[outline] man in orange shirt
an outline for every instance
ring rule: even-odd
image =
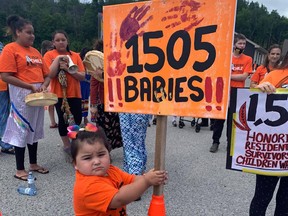
[[[4,133],[6,127],[7,119],[9,114],[10,102],[8,88],[7,83],[3,82],[0,74],[0,102],[1,100],[0,109],[0,114],[1,112],[0,121],[0,140],[1,152],[9,154],[15,154],[15,151],[13,146],[9,144],[2,141],[2,137]],[[1,54],[3,47],[3,45],[0,41],[0,54]]]
[[[244,50],[246,46],[246,37],[242,34],[238,34],[234,36],[234,47],[232,59],[231,78],[230,87],[239,88],[243,88],[245,85],[245,81],[249,75],[252,71],[252,58],[244,54],[243,53]],[[223,129],[225,120],[220,119],[222,120],[217,119],[219,120],[215,120],[213,128],[213,137],[212,135],[213,142],[211,147],[210,148],[210,152],[214,153],[218,151],[219,144]],[[227,128],[227,132],[229,128],[229,126],[228,125]]]

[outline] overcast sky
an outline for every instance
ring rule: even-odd
[[[277,10],[278,13],[282,16],[286,16],[288,19],[288,4],[287,6],[288,0],[252,0],[250,1],[257,2],[261,5],[262,3],[268,10],[270,13],[273,10]]]

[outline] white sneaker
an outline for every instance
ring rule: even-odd
[[[176,127],[177,127],[177,125],[176,120],[173,120],[172,123],[173,126]]]

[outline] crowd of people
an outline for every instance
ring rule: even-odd
[[[119,113],[105,112],[104,107],[104,82],[96,76],[105,77],[105,72],[103,68],[97,68],[92,76],[88,74],[83,62],[86,54],[91,50],[103,51],[103,40],[97,40],[92,48],[83,48],[80,53],[70,50],[68,34],[62,30],[56,30],[52,35],[51,40],[45,40],[41,45],[41,53],[32,46],[35,38],[33,24],[28,20],[16,15],[12,15],[7,18],[8,34],[12,35],[14,41],[3,46],[0,42],[0,97],[1,101],[0,132],[0,140],[1,152],[15,155],[16,169],[14,176],[17,180],[27,181],[29,171],[47,174],[49,170],[39,165],[37,159],[38,141],[44,138],[44,107],[38,106],[30,106],[25,103],[25,97],[30,94],[48,91],[57,95],[58,99],[57,103],[48,107],[50,122],[50,128],[57,128],[63,144],[63,152],[70,156],[75,167],[76,179],[74,189],[74,210],[76,215],[125,215],[127,204],[140,199],[142,194],[151,186],[166,184],[167,178],[167,172],[163,170],[154,170],[146,171],[147,154],[145,145],[146,133],[151,120],[153,124],[157,124],[157,118],[147,114]],[[243,53],[246,46],[246,37],[242,34],[236,34],[234,38],[232,57],[231,79],[230,86],[236,88],[243,88],[247,78],[251,76],[250,88],[257,88],[270,94],[275,92],[277,88],[285,88],[288,83],[288,54],[281,60],[281,47],[275,44],[270,47],[266,58],[262,65],[252,75],[252,58]],[[287,177],[275,177],[256,174],[255,194],[250,205],[250,216],[264,215],[274,193],[277,183],[280,182],[277,193],[275,215],[288,215],[287,203],[288,199],[287,193],[288,188]],[[211,153],[216,153],[218,150],[225,120],[211,119],[213,131]],[[123,171],[111,164],[110,151],[123,146]],[[24,165],[26,145],[29,153],[29,169],[25,169]],[[208,119],[203,118],[201,123],[204,127],[208,126]],[[172,125],[177,126],[177,117],[173,116]],[[231,134],[231,127],[227,124],[227,134]],[[87,119],[90,110],[92,120]],[[80,125],[84,125],[84,129],[80,131]],[[56,109],[57,121],[54,113]]]

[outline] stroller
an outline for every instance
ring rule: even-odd
[[[195,132],[198,133],[200,132],[202,126],[203,127],[208,127],[208,119],[206,119],[207,123],[206,122],[204,126],[204,122],[202,118],[192,118],[192,120],[185,120],[184,117],[181,116],[179,119],[179,128],[182,129],[185,125],[184,121],[185,122],[189,122],[191,123],[191,127],[194,127],[195,125]],[[210,129],[211,130],[213,130],[214,122],[213,118],[212,120],[211,118]],[[198,122],[201,121],[200,123]]]

